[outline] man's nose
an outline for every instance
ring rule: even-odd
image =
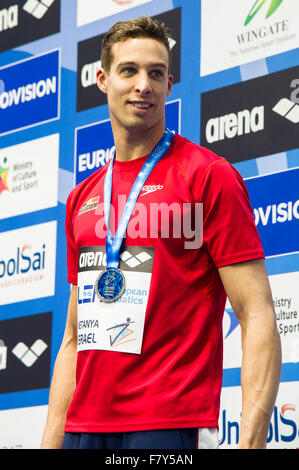
[[[149,77],[147,72],[145,71],[140,71],[136,77],[135,91],[140,94],[145,95],[151,92],[152,89],[151,84],[150,77]]]

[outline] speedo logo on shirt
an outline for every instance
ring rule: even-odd
[[[140,196],[141,197],[153,192],[155,192],[159,190],[162,190],[164,186],[159,184],[157,185],[144,185],[141,191]]]

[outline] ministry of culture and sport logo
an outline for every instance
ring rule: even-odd
[[[1,162],[0,167],[0,196],[2,192],[6,190],[9,190],[7,182],[8,172],[9,174],[9,168],[6,167],[7,159],[8,158],[4,157],[3,162],[4,166],[3,167]]]
[[[244,26],[251,22],[251,21],[255,16],[268,0],[256,0],[249,13],[245,21]],[[266,14],[266,19],[268,19],[277,9],[283,1],[284,0],[271,0],[271,2]]]

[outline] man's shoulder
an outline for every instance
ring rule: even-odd
[[[85,198],[92,194],[100,179],[102,175],[105,175],[108,164],[107,162],[104,166],[98,169],[82,181],[77,184],[70,192],[68,197],[67,204],[73,209],[78,202],[81,198]]]
[[[210,150],[200,145],[195,143],[187,138],[180,135],[176,134],[174,138],[173,154],[176,158],[178,162],[186,168],[190,167],[190,168],[204,171],[206,169],[211,165],[217,163],[221,163],[226,162],[228,163],[226,159],[216,154]]]

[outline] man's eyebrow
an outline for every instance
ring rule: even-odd
[[[151,64],[151,66],[156,67],[161,67],[165,69],[166,69],[168,68],[166,64],[164,63],[153,63],[155,64]]]
[[[117,68],[120,68],[124,66],[136,66],[136,63],[135,62],[131,62],[123,61],[124,62],[120,62],[117,66]]]
[[[130,62],[124,61],[122,62],[121,62],[117,65],[117,69],[118,69],[124,66],[133,66],[138,67],[138,64],[134,62]],[[164,62],[154,63],[149,64],[149,67],[160,67],[166,69],[168,68],[166,64]]]

